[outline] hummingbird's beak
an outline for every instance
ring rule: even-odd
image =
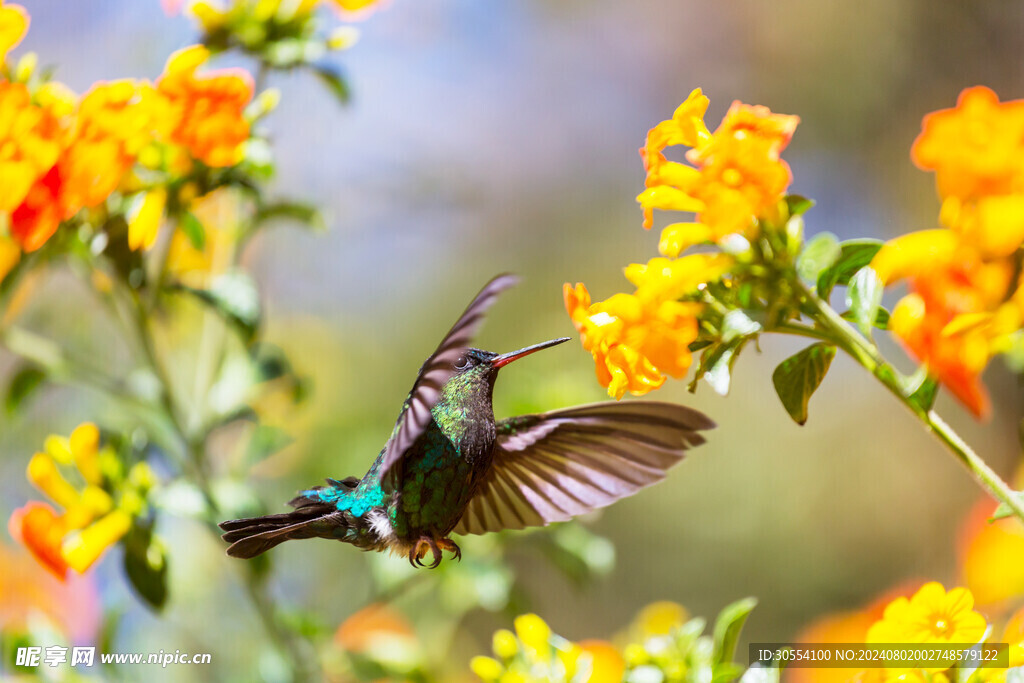
[[[496,357],[491,360],[491,366],[495,368],[499,368],[509,363],[538,351],[544,349],[569,341],[571,337],[564,337],[547,341],[523,348],[519,350],[503,354]]]

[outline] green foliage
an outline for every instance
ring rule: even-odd
[[[827,270],[831,269],[842,256],[842,248],[835,235],[825,232],[817,235],[807,242],[797,260],[797,271],[800,278],[808,282],[817,282]]]
[[[835,286],[848,286],[854,274],[869,264],[882,245],[882,241],[870,239],[857,239],[845,241],[840,244],[840,253],[837,259],[817,276],[817,290],[818,296],[827,301]]]
[[[804,425],[808,417],[808,405],[811,397],[824,378],[836,353],[836,346],[825,343],[817,343],[806,348],[782,362],[775,370],[772,377],[775,389],[787,412],[797,424]]]
[[[162,542],[154,536],[151,522],[140,522],[133,526],[123,540],[124,554],[124,568],[126,576],[139,597],[153,609],[159,611],[164,607],[168,597],[167,583],[168,571],[168,558],[166,549]]]
[[[849,306],[851,315],[864,335],[869,337],[871,328],[876,323],[884,289],[884,285],[872,268],[866,266],[857,271],[850,281],[847,298],[847,305]]]
[[[22,363],[14,373],[9,381],[4,400],[5,411],[10,415],[18,411],[29,397],[37,391],[46,380],[47,376],[45,372],[35,365],[30,363]]]

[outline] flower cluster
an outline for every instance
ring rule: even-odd
[[[101,206],[114,192],[132,193],[154,184],[154,177],[172,179],[186,176],[195,166],[226,167],[240,162],[250,131],[244,110],[253,96],[253,81],[246,72],[235,69],[200,74],[196,71],[210,56],[205,47],[195,46],[173,53],[155,84],[141,79],[98,82],[80,98],[58,82],[38,83],[31,69],[32,60],[15,70],[15,80],[0,80],[0,187],[0,211],[8,216],[9,234],[0,238],[0,279],[15,265],[22,251],[31,252],[43,246],[62,224],[82,210]],[[13,4],[0,9],[0,53],[5,54],[22,39],[28,25],[28,14]],[[158,221],[148,220],[132,233],[132,248],[152,246]],[[148,217],[161,215],[164,189],[147,198]]]
[[[11,535],[26,546],[45,567],[62,579],[70,569],[82,574],[112,545],[118,542],[130,529],[134,519],[145,511],[146,497],[155,480],[147,463],[139,462],[126,472],[110,445],[101,448],[99,430],[93,423],[83,423],[67,438],[54,435],[47,439],[43,452],[36,453],[29,462],[27,473],[28,480],[62,509],[59,514],[48,502],[31,502],[14,512],[8,522]],[[72,470],[81,483],[77,487],[63,475],[62,468]]]
[[[587,640],[574,643],[555,634],[542,618],[534,614],[521,615],[514,620],[514,632],[502,629],[495,632],[492,643],[493,657],[477,656],[471,662],[471,670],[483,681],[501,683],[552,683],[571,681],[594,683],[612,683],[642,681],[686,682],[708,680],[713,676],[722,676],[721,680],[733,680],[742,669],[731,662],[733,642],[716,641],[704,635],[705,621],[699,618],[690,619],[685,609],[674,602],[663,601],[650,604],[642,609],[629,627],[611,641]],[[716,630],[728,623],[738,628],[753,606],[753,601],[746,600],[727,607],[722,611]]]
[[[1024,610],[1020,610],[1009,618],[1001,632],[991,627],[985,617],[974,609],[974,597],[968,588],[956,587],[947,591],[939,582],[927,582],[915,590],[896,590],[897,595],[884,598],[862,611],[827,617],[806,628],[798,638],[799,642],[890,644],[896,643],[944,645],[949,644],[979,643],[988,632],[988,642],[1006,642],[1009,646],[1009,668],[1013,669],[1024,665]],[[944,682],[956,678],[951,666],[944,662],[937,662],[938,666],[921,669],[895,667],[864,670],[855,676],[853,680],[876,683],[920,681]],[[850,679],[835,669],[794,669],[790,675],[795,683],[817,683]],[[985,683],[1005,680],[1008,668],[977,668],[976,677]]]
[[[473,658],[470,666],[474,673],[485,681],[528,683],[544,681],[558,681],[581,680],[590,683],[611,683],[621,681],[625,666],[623,658],[610,643],[603,641],[586,641],[574,643],[554,634],[544,620],[535,614],[524,614],[514,620],[515,633],[502,629],[494,634],[492,648],[496,658],[480,656]]]
[[[1019,276],[1019,251],[1024,238],[1024,100],[1000,103],[995,93],[981,86],[963,90],[955,108],[931,113],[924,118],[923,129],[912,147],[912,159],[920,169],[934,171],[942,203],[939,218],[943,228],[910,233],[888,242],[875,257],[871,265],[886,285],[906,279],[910,290],[894,310],[889,326],[917,359],[976,415],[986,415],[990,403],[979,376],[992,356],[1016,345],[1024,318],[1024,295]]]
[[[662,386],[667,376],[681,378],[692,364],[691,345],[697,341],[700,317],[705,308],[699,293],[710,283],[719,281],[736,263],[732,255],[720,253],[679,254],[698,244],[718,243],[733,235],[752,240],[760,232],[762,216],[774,216],[792,177],[788,166],[780,157],[799,121],[795,116],[772,114],[767,108],[734,102],[715,133],[710,133],[703,120],[709,101],[697,88],[671,117],[650,130],[641,153],[647,174],[647,189],[637,198],[644,210],[644,227],[650,228],[654,209],[696,212],[697,222],[669,224],[662,233],[659,248],[662,256],[625,268],[626,277],[637,288],[633,294],[617,294],[603,302],[592,303],[585,285],[564,285],[565,305],[586,349],[594,356],[598,380],[615,399],[627,392],[640,395]],[[668,160],[664,149],[675,144],[691,147],[685,156],[693,165]]]
[[[715,243],[731,233],[754,238],[758,228],[758,217],[775,207],[793,179],[789,167],[779,156],[788,144],[799,122],[796,116],[774,114],[765,107],[747,105],[735,100],[715,133],[710,133],[703,120],[709,101],[699,88],[694,90],[669,119],[649,130],[645,145],[640,151],[646,172],[646,189],[636,198],[644,210],[644,228],[651,228],[654,209],[695,212],[697,222],[672,224],[663,230],[660,248],[664,255],[673,257],[689,246],[711,241]],[[693,166],[667,159],[663,151],[674,144],[689,147],[685,157]]]

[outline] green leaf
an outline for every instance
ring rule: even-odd
[[[832,267],[842,255],[842,249],[837,238],[831,233],[825,232],[817,235],[807,242],[799,256],[796,265],[798,274],[805,282],[816,282],[823,271]]]
[[[817,290],[820,297],[827,300],[836,285],[846,286],[858,271],[869,264],[882,245],[882,241],[870,239],[847,240],[840,244],[841,252],[837,260],[826,270],[818,275]]]
[[[323,216],[315,206],[301,202],[289,201],[278,201],[262,205],[258,210],[253,223],[259,225],[277,219],[285,219],[295,221],[308,226],[317,231],[325,230],[325,225]]]
[[[194,249],[199,250],[203,250],[205,246],[205,229],[200,220],[191,211],[186,211],[181,215],[180,227]]]
[[[888,310],[882,307],[879,307],[876,313],[875,319],[873,323],[873,327],[883,330],[887,330],[891,315]],[[841,315],[844,319],[856,322],[852,311],[844,311]]]
[[[836,353],[835,346],[821,342],[810,346],[780,363],[773,373],[772,378],[775,389],[785,408],[794,421],[801,425],[807,421],[809,400],[824,378]]]
[[[733,661],[736,647],[742,628],[751,611],[757,606],[757,600],[753,598],[745,598],[730,604],[723,609],[716,620],[713,631],[714,643],[714,665],[719,665],[728,663]]]
[[[1015,514],[1011,507],[1005,503],[1000,503],[990,519],[990,521],[995,521],[1006,518],[1015,516]],[[1024,491],[1014,491],[1013,495],[1021,505],[1024,505]]]
[[[124,539],[124,570],[131,584],[140,597],[155,610],[160,611],[167,600],[167,577],[168,573],[166,549],[161,541],[153,535],[151,522],[134,525]]]
[[[850,281],[847,297],[847,302],[851,313],[862,333],[866,336],[870,336],[870,329],[876,320],[885,286],[871,267],[867,266],[858,271]]]
[[[197,289],[182,284],[176,285],[177,289],[188,292],[209,305],[229,322],[238,328],[245,341],[249,342],[254,338],[261,319],[261,312],[258,294],[255,283],[249,275],[240,270],[233,270],[219,276],[213,280],[209,289]]]
[[[249,463],[254,464],[278,452],[294,442],[294,437],[284,430],[279,428],[267,425],[258,425],[251,435],[246,452],[246,458]]]
[[[790,215],[801,215],[814,206],[815,202],[808,198],[798,195],[787,195],[785,199]]]
[[[919,406],[922,410],[927,411],[931,410],[937,395],[939,387],[938,382],[930,377],[926,377],[920,384],[908,397],[909,400]]]
[[[329,91],[341,105],[347,105],[351,99],[351,92],[347,82],[340,70],[330,65],[322,64],[318,64],[311,67],[314,73],[327,87]]]
[[[4,402],[6,412],[10,415],[18,411],[26,399],[36,391],[46,379],[46,373],[34,365],[26,364],[16,371],[8,384]]]

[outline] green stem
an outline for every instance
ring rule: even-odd
[[[208,477],[205,437],[202,433],[191,434],[187,428],[175,405],[169,376],[158,358],[148,323],[146,310],[142,301],[136,292],[132,291],[132,320],[145,361],[158,380],[161,388],[160,402],[183,443],[198,487],[205,498],[212,523],[222,515]],[[280,620],[265,590],[265,583],[258,578],[252,565],[247,563],[245,567],[245,586],[251,601],[272,641],[286,657],[294,681],[312,680],[312,673],[305,664],[308,658],[302,651],[301,644]],[[216,534],[216,527],[211,525],[211,530]]]
[[[871,373],[933,432],[961,463],[968,468],[976,480],[991,496],[1004,504],[1024,522],[1024,501],[1017,497],[1012,489],[952,428],[933,411],[927,410],[908,397],[900,380],[900,374],[885,361],[874,344],[855,331],[833,308],[801,284],[800,289],[803,298],[814,307],[817,313],[816,320],[826,334],[823,338],[833,342],[849,354]]]

